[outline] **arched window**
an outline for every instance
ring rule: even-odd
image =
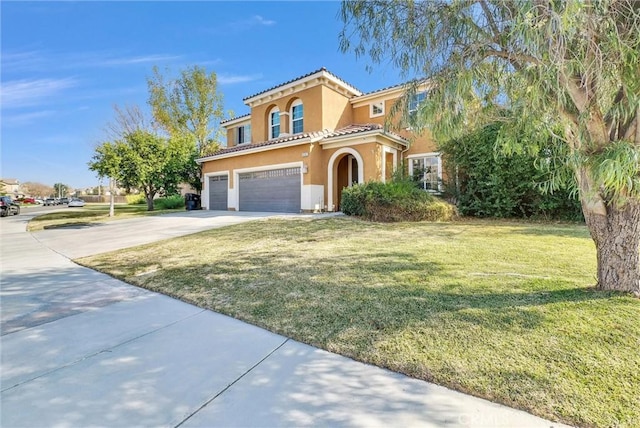
[[[291,133],[293,134],[302,133],[304,128],[303,123],[303,104],[301,100],[297,100],[292,104],[290,113],[291,119]]]
[[[278,108],[274,107],[269,114],[269,139],[277,138],[280,134],[280,113]]]

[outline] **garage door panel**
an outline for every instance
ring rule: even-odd
[[[227,210],[228,192],[228,175],[218,176],[209,177],[209,210]]]
[[[293,212],[299,212],[301,205],[301,183],[300,168],[296,167],[246,173],[239,174],[239,207],[241,211]]]

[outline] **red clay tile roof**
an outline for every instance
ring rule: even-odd
[[[252,114],[251,113],[247,113],[247,114],[242,115],[227,119],[220,122],[220,126],[221,125],[228,122],[238,119],[248,117]]]
[[[243,144],[219,150],[210,156],[214,156],[241,151],[254,148],[267,146],[274,145],[282,143],[306,138],[316,134],[316,133],[304,133],[300,134],[291,135],[271,140],[256,143],[248,144]],[[317,133],[319,135],[322,133]]]
[[[367,96],[373,94],[380,92],[382,92],[390,89],[394,89],[400,87],[402,87],[406,84],[400,83],[398,84],[392,85],[379,89],[374,90],[363,94],[357,97],[353,97],[355,98]]]
[[[385,131],[384,130],[384,126],[380,124],[369,123],[367,124],[353,124],[337,130],[325,136],[326,139],[334,138],[347,135],[363,132],[378,130],[384,131],[384,132],[386,134],[402,140],[406,141],[406,139],[395,133],[389,131]]]
[[[324,67],[321,68],[283,83],[277,85],[259,92],[247,97],[243,98],[243,101],[273,90],[299,80],[303,79],[312,75],[319,72],[324,71],[345,84],[361,92],[358,88],[342,79],[329,71]]]
[[[309,138],[318,138],[325,139],[332,138],[364,132],[378,130],[384,130],[383,125],[370,123],[368,124],[352,124],[334,131],[327,130],[323,131],[291,135],[271,140],[256,143],[239,145],[219,150],[210,156],[216,156],[225,154],[238,152],[250,149],[281,144],[282,143]],[[386,131],[387,134],[399,139],[405,140],[404,138],[394,133]]]

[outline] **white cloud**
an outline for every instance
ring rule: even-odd
[[[45,69],[50,71],[55,70],[75,70],[79,69],[143,65],[152,63],[159,64],[184,59],[179,55],[173,55],[165,53],[130,55],[109,51],[77,52],[58,53],[38,51],[8,52],[2,52],[2,72],[19,72],[30,71],[39,72]]]
[[[148,55],[127,57],[121,57],[97,59],[84,64],[88,66],[113,66],[132,65],[163,62],[176,60],[181,58],[181,56],[160,54],[152,54]]]
[[[276,21],[266,19],[259,15],[255,15],[250,19],[254,22],[259,25],[269,26],[277,24],[276,23]]]
[[[3,109],[27,106],[37,104],[45,100],[50,101],[52,97],[67,89],[77,85],[76,79],[70,78],[56,79],[48,78],[43,79],[19,80],[4,82],[0,88],[0,95]]]
[[[5,72],[20,71],[38,69],[41,65],[42,59],[38,51],[26,51],[22,52],[2,52],[2,71]]]
[[[25,113],[6,115],[2,114],[2,123],[4,127],[22,126],[29,125],[36,122],[41,119],[47,117],[54,115],[57,112],[53,110],[43,110],[41,111],[36,111]]]
[[[245,83],[261,79],[263,75],[234,75],[219,74],[217,77],[217,82],[222,85],[229,84]]]
[[[275,25],[278,23],[274,20],[268,19],[260,15],[254,15],[250,17],[245,19],[244,19],[227,23],[220,27],[205,29],[205,31],[209,33],[232,32],[238,32],[250,30],[261,25],[266,27]]]

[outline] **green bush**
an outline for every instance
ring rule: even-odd
[[[341,211],[348,215],[357,216],[371,221],[382,222],[421,221],[447,221],[452,219],[456,213],[453,206],[416,187],[410,180],[397,180],[386,183],[370,182],[343,189],[341,203]]]
[[[183,197],[179,195],[175,195],[156,199],[154,202],[154,207],[158,209],[176,209],[185,207],[185,201]]]
[[[146,200],[144,194],[130,194],[125,196],[127,204],[130,205],[137,205],[146,204]]]
[[[506,218],[511,217],[582,220],[582,213],[580,203],[567,188],[561,188],[552,193],[544,193],[538,184],[546,180],[545,172],[536,168],[536,161],[544,160],[545,145],[541,144],[539,156],[526,153],[503,154],[495,147],[501,125],[493,124],[462,138],[445,143],[440,146],[448,171],[449,183],[446,183],[447,191],[457,203],[457,207],[461,215]]]

